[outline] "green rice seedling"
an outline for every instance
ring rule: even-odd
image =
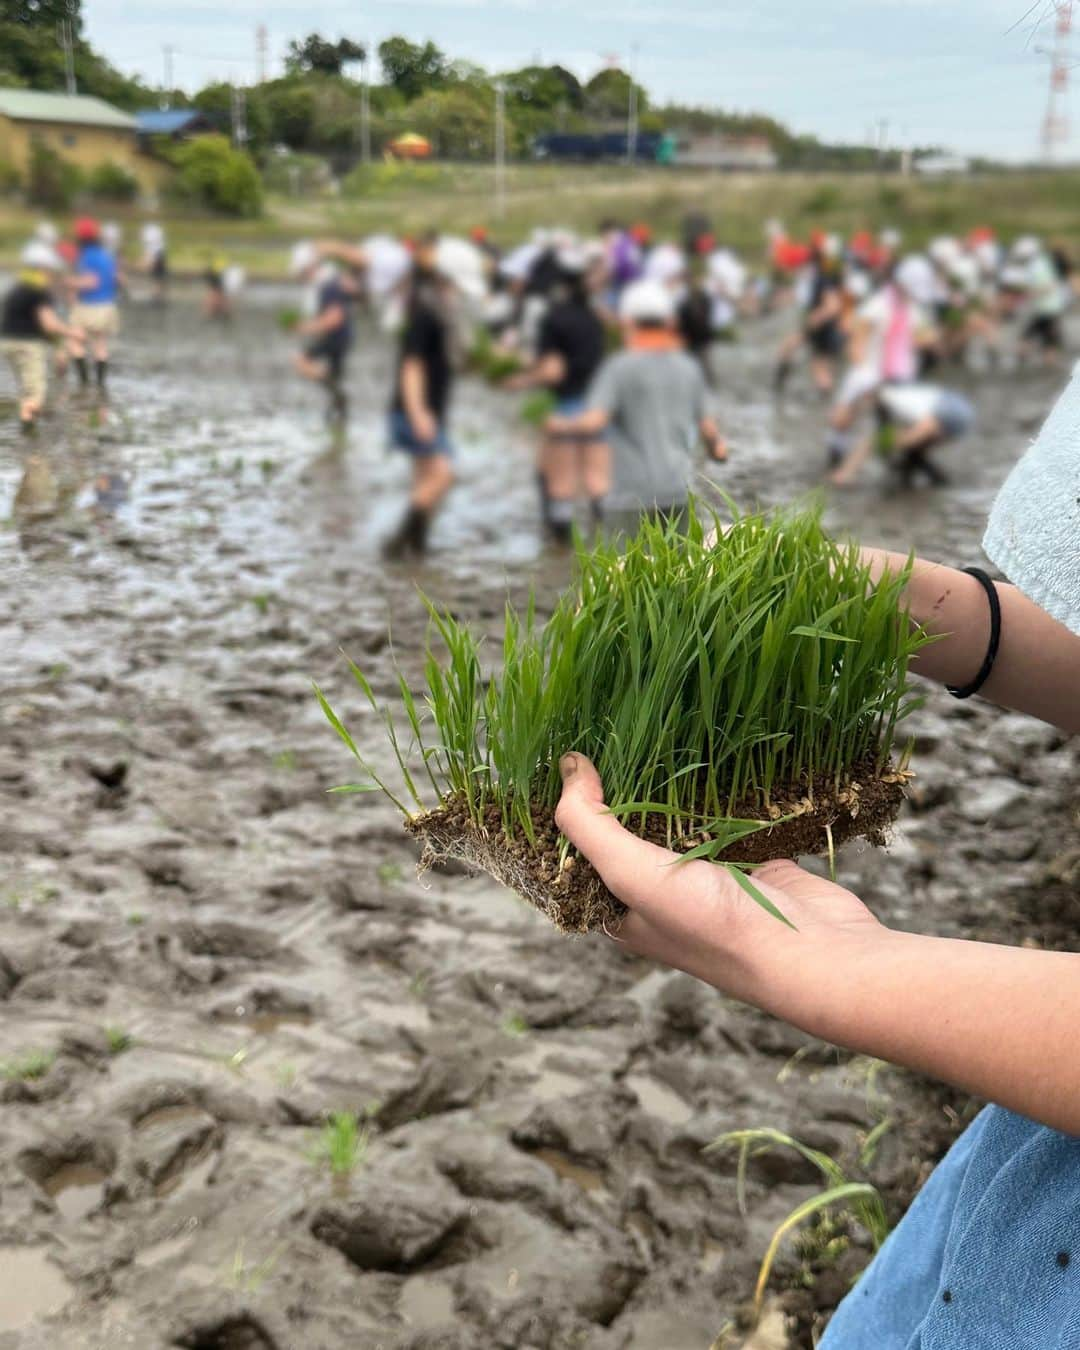
[[[9,1059],[0,1061],[0,1079],[9,1081],[34,1080],[44,1077],[56,1060],[56,1051],[35,1049]]]
[[[288,306],[282,308],[277,312],[276,321],[280,329],[285,332],[293,332],[302,319],[300,308]]]
[[[318,1165],[326,1165],[334,1176],[347,1176],[364,1162],[370,1138],[370,1130],[367,1126],[361,1127],[355,1114],[351,1112],[339,1111],[330,1114],[321,1129],[309,1153],[310,1159]]]
[[[511,886],[569,932],[604,926],[623,912],[592,870],[558,834],[553,817],[561,789],[558,759],[571,750],[593,759],[604,783],[608,808],[633,831],[693,858],[723,863],[753,900],[776,913],[745,869],[771,858],[823,851],[859,834],[879,843],[903,796],[905,774],[891,767],[899,720],[918,702],[909,691],[908,662],[926,640],[901,607],[908,569],[874,582],[857,546],[829,538],[817,510],[773,515],[738,515],[724,528],[714,513],[692,506],[685,524],[647,522],[628,543],[605,541],[578,552],[575,581],[542,627],[531,600],[523,614],[507,607],[502,651],[485,651],[469,627],[432,605],[422,702],[398,674],[398,716],[380,705],[365,674],[350,661],[351,674],[385,729],[401,780],[399,789],[361,750],[319,689],[315,692],[329,721],[361,766],[365,781],[339,791],[382,790],[406,816],[406,827],[426,844],[425,860],[460,858]]]
[[[106,1025],[103,1029],[106,1039],[110,1055],[118,1055],[132,1048],[135,1043],[134,1037],[121,1027],[114,1025]]]
[[[747,1164],[751,1156],[757,1156],[775,1147],[790,1147],[817,1167],[826,1183],[826,1189],[799,1205],[782,1221],[773,1234],[761,1264],[755,1291],[755,1312],[760,1316],[769,1279],[777,1253],[784,1238],[806,1220],[838,1205],[848,1210],[867,1232],[876,1251],[882,1244],[890,1231],[881,1193],[871,1183],[851,1181],[837,1162],[827,1154],[809,1147],[783,1132],[767,1128],[734,1131],[722,1135],[705,1149],[706,1154],[733,1146],[740,1148],[736,1174],[737,1198],[741,1214],[746,1214],[745,1188]]]
[[[497,384],[522,370],[522,361],[516,354],[499,348],[488,330],[481,328],[476,335],[468,357],[468,367],[471,371],[492,384]]]
[[[541,389],[533,392],[523,401],[520,411],[521,420],[528,425],[541,428],[555,412],[557,407],[557,397],[549,390]]]

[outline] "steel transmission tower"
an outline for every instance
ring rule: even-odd
[[[260,23],[256,29],[256,83],[260,84],[265,82],[267,78],[268,54],[268,33],[265,23]]]
[[[1073,0],[1053,0],[1050,11],[1055,27],[1053,48],[1038,50],[1050,58],[1050,71],[1047,107],[1042,125],[1041,140],[1044,159],[1054,158],[1055,150],[1068,142],[1070,134],[1067,101],[1070,68],[1072,63],[1069,45],[1072,32],[1073,16]]]

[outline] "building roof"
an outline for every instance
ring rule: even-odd
[[[135,120],[115,107],[96,97],[18,89],[0,88],[0,115],[11,119],[127,129],[135,129]]]
[[[138,110],[134,116],[138,133],[150,135],[173,135],[183,130],[193,123],[206,124],[206,119],[200,110],[195,108],[182,108],[178,109],[148,109]]]

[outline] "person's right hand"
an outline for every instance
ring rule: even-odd
[[[555,816],[557,826],[595,867],[609,890],[627,905],[629,912],[610,936],[634,953],[687,972],[730,994],[803,1026],[812,1025],[821,1000],[840,995],[844,962],[872,960],[875,945],[890,934],[854,894],[787,861],[774,861],[752,871],[753,885],[786,916],[791,928],[767,912],[742,889],[727,869],[703,860],[681,862],[678,855],[631,833],[605,808],[601,781],[592,763],[580,754],[567,754],[560,763],[564,789]]]
[[[426,408],[413,413],[410,417],[410,422],[413,433],[418,442],[426,446],[432,445],[438,437],[438,422]]]

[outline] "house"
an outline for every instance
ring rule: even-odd
[[[35,142],[46,145],[85,173],[107,164],[114,165],[134,176],[144,193],[153,194],[159,189],[163,175],[163,165],[139,153],[135,118],[95,97],[18,89],[0,88],[0,158],[25,175],[30,161],[31,149]]]
[[[141,150],[149,150],[152,139],[163,137],[175,142],[186,140],[195,135],[212,134],[218,130],[204,113],[194,108],[179,108],[175,109],[143,109],[135,112],[136,130]]]

